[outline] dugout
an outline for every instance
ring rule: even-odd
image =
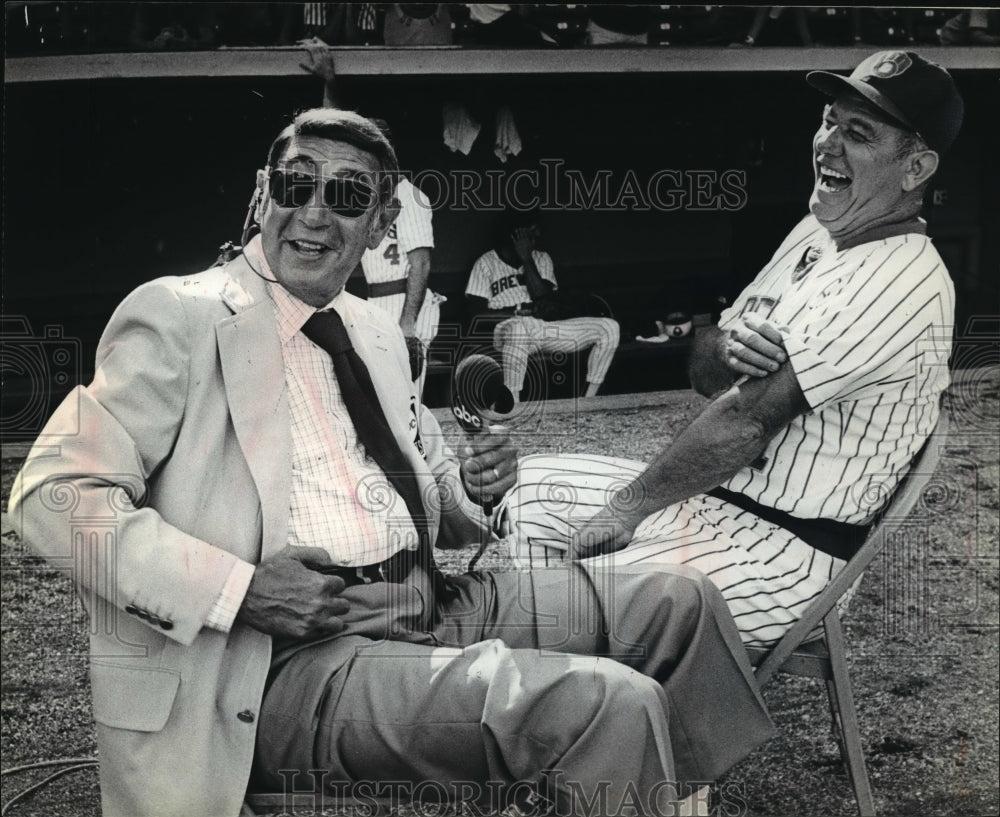
[[[465,327],[464,284],[474,259],[491,247],[502,201],[492,201],[486,183],[520,174],[522,194],[539,194],[544,236],[539,246],[552,254],[560,285],[598,292],[610,304],[628,339],[649,329],[651,321],[677,310],[715,317],[722,302],[740,290],[805,210],[811,183],[809,145],[824,103],[802,78],[812,67],[846,71],[875,48],[650,48],[523,51],[358,48],[338,50],[342,103],[390,121],[402,162],[432,194],[432,170],[450,183],[448,205],[435,210],[432,288],[448,297],[442,323]],[[61,394],[78,380],[90,381],[97,337],[115,305],[137,284],[160,275],[193,273],[211,264],[222,241],[237,240],[253,182],[268,145],[293,110],[320,102],[320,81],[303,73],[298,49],[235,49],[191,54],[96,55],[8,58],[5,65],[4,372],[11,390],[4,398],[4,436],[37,430]],[[995,91],[1000,62],[992,49],[922,47],[918,50],[952,69],[967,104],[965,128],[928,194],[929,231],[952,272],[958,295],[958,333],[977,316],[977,340],[995,349],[998,306],[1000,160],[991,148],[1000,120]],[[685,387],[683,343],[657,350],[636,350],[613,364],[605,393]],[[460,103],[484,123],[468,156],[448,151],[442,140],[442,105]],[[522,140],[522,152],[502,163],[494,153],[494,115],[509,105]],[[443,392],[432,388],[427,397],[440,403]]]

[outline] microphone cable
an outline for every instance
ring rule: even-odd
[[[59,766],[66,767],[57,770],[40,781],[17,793],[0,808],[0,817],[7,814],[12,806],[44,787],[57,778],[70,773],[91,768],[97,768],[98,760],[93,757],[76,757],[34,762],[14,767],[0,771],[0,777],[32,769]]]

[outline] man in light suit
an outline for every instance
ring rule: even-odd
[[[598,793],[615,804],[633,793],[651,803],[679,797],[674,781],[712,780],[771,734],[771,728],[723,599],[705,577],[681,567],[635,574],[579,568],[533,574],[471,574],[443,579],[421,545],[462,546],[480,535],[466,492],[498,495],[511,486],[516,459],[502,433],[482,434],[461,464],[448,450],[432,417],[413,397],[405,342],[393,319],[342,291],[363,250],[379,245],[394,216],[395,153],[379,129],[357,114],[320,108],[300,114],[278,137],[258,178],[253,217],[261,230],[239,258],[195,276],[155,280],[134,291],[115,312],[100,343],[94,383],[74,391],[45,428],[13,488],[10,513],[23,539],[53,562],[68,560],[92,620],[91,677],[105,815],[237,815],[249,784],[284,789],[387,781],[463,783],[494,783],[513,799],[524,781],[566,813],[582,812]],[[335,312],[371,384],[390,436],[421,492],[417,514],[362,438],[350,391],[327,350],[303,334],[321,309]]]

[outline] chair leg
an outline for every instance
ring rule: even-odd
[[[835,716],[839,721],[842,751],[855,794],[860,817],[875,817],[875,807],[865,764],[858,720],[853,698],[846,657],[846,647],[841,623],[836,607],[824,618],[824,623],[833,677],[829,687],[833,693],[831,702]]]
[[[843,765],[846,769],[849,764],[848,757],[845,750],[845,745],[842,737],[843,731],[837,698],[837,685],[831,678],[825,682],[830,707],[831,721],[830,725],[832,734],[836,742],[840,757]]]

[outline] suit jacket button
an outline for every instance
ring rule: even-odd
[[[245,723],[253,723],[255,719],[254,713],[249,710],[245,710],[238,713],[237,716],[238,719]]]
[[[162,620],[158,623],[161,629],[168,631],[172,629],[174,625],[171,621],[167,620]]]

